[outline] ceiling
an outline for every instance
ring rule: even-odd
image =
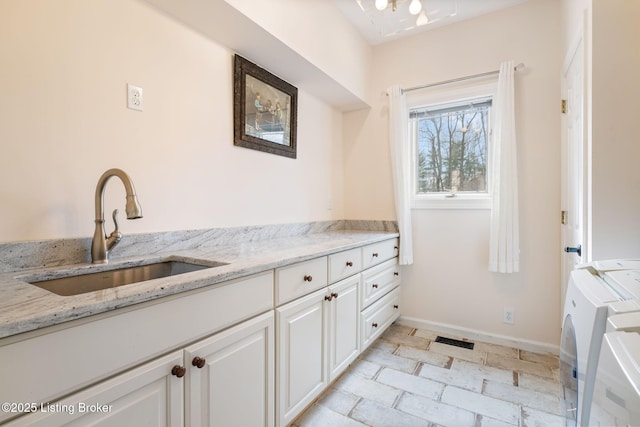
[[[427,18],[427,24],[416,26],[417,17],[408,12],[410,0],[397,0],[397,10],[393,13],[390,0],[386,10],[378,11],[374,5],[375,0],[335,0],[338,7],[344,14],[372,45],[376,45],[404,37],[492,12],[526,2],[528,0],[422,0],[423,10]]]

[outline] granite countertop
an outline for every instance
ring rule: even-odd
[[[133,256],[110,261],[108,265],[92,265],[87,263],[45,268],[34,268],[11,272],[0,273],[0,338],[6,337],[121,308],[167,296],[212,285],[279,267],[384,240],[398,236],[395,232],[356,231],[340,230],[269,239],[218,246],[202,246],[198,248],[156,252],[148,256]],[[225,265],[168,277],[72,296],[60,296],[26,282],[29,280],[61,277],[86,271],[94,272],[167,260],[167,259],[196,262],[221,262]]]

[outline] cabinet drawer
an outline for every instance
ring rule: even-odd
[[[276,269],[276,305],[282,304],[321,288],[327,286],[327,256],[299,263],[286,267]]]
[[[363,351],[390,326],[393,321],[398,318],[400,313],[399,306],[399,287],[397,287],[361,313],[361,324],[362,330],[361,337],[362,341],[361,346],[361,351]]]
[[[400,270],[397,262],[397,258],[394,258],[363,272],[361,299],[361,308],[365,308],[400,283]]]
[[[363,269],[371,267],[398,255],[398,238],[380,242],[363,247],[362,254]]]
[[[334,283],[342,279],[350,276],[354,274],[359,273],[362,267],[362,252],[361,248],[354,249],[334,254],[329,256],[329,283]]]

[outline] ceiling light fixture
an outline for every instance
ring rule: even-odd
[[[387,6],[388,4],[388,0],[375,0],[375,5],[376,9],[380,11],[384,10]],[[395,4],[395,1],[394,2]]]
[[[421,0],[411,0],[409,7],[409,12],[413,15],[418,15],[422,10],[422,5]],[[377,10],[381,11],[385,10],[389,3],[389,0],[375,0],[375,6]],[[397,9],[397,0],[391,0],[392,10],[394,13]]]
[[[418,26],[422,26],[427,24],[430,22],[426,14],[425,10],[422,10],[419,15],[417,19],[416,24]]]
[[[409,11],[411,15],[416,15],[420,13],[422,9],[422,4],[420,0],[411,0],[411,2],[409,6]]]

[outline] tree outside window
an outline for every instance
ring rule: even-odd
[[[436,193],[487,193],[487,151],[489,136],[489,124],[491,101],[486,99],[471,101],[451,107],[434,106],[410,109],[410,119],[415,121],[417,160],[417,194]]]

